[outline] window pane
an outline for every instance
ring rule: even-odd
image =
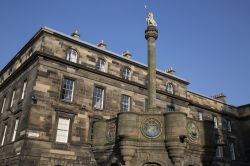
[[[105,61],[102,59],[98,59],[96,66],[97,70],[104,72],[105,72]]]
[[[235,154],[234,143],[230,143],[229,147],[230,145],[229,149],[230,147],[230,151],[231,159],[233,160],[237,159],[235,158]]]
[[[127,80],[130,80],[131,78],[131,70],[130,69],[126,67],[125,69],[124,67],[123,74],[123,78]]]
[[[10,107],[14,106],[13,105],[14,100],[16,91],[14,90],[13,90],[11,102]]]
[[[75,81],[68,79],[64,79],[64,82],[62,92],[62,99],[69,101],[72,101],[73,99],[74,82]]]
[[[121,111],[124,112],[129,112],[130,110],[130,98],[131,100],[130,96],[124,95],[122,95],[121,104]]]
[[[231,121],[229,120],[227,120],[227,128],[228,132],[231,132]]]
[[[213,116],[214,126],[214,128],[218,128],[218,126],[217,117],[215,116]]]
[[[4,97],[1,110],[1,112],[2,114],[5,106],[6,101],[6,97]]]
[[[97,87],[95,88],[94,99],[94,108],[99,109],[103,109],[104,95],[104,89],[99,87]]]
[[[198,118],[201,122],[203,119],[203,113],[202,112],[198,112]]]
[[[174,93],[173,86],[171,83],[168,83],[166,86],[166,91],[171,94],[173,94]]]
[[[68,61],[76,63],[77,61],[77,51],[73,49],[69,49],[67,53],[67,58],[66,58]]]
[[[8,125],[5,125],[3,134],[1,144],[2,146],[4,143],[6,134],[7,126]]]
[[[26,89],[27,83],[28,82],[24,81],[22,92],[21,99],[24,99]]]
[[[12,142],[15,141],[17,130],[19,122],[19,119],[16,119],[15,122],[15,126],[13,131]]]

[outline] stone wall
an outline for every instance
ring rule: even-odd
[[[7,125],[7,129],[4,144],[0,149],[1,153],[0,160],[1,165],[18,165],[19,160],[23,150],[25,149],[25,143],[24,139],[26,138],[28,121],[29,117],[29,112],[31,101],[32,91],[36,76],[36,66],[37,64],[34,60],[29,63],[33,64],[28,66],[23,66],[17,70],[15,74],[9,78],[7,83],[1,85],[0,99],[1,101],[1,109],[2,107],[4,95],[6,97],[6,101],[5,106],[2,113],[0,117],[1,125],[1,140],[2,142],[4,126]],[[19,122],[16,134],[16,138],[13,142],[12,140],[15,123],[16,118],[18,118]],[[27,83],[27,87],[25,92],[24,99],[21,99],[21,97],[24,81],[28,82]],[[12,95],[14,88],[16,92],[13,102],[13,106],[11,108],[10,105]],[[8,159],[11,158],[11,161]]]

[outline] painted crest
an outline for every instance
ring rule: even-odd
[[[151,118],[146,119],[142,124],[142,128],[141,126],[142,133],[145,137],[150,138],[155,138],[159,136],[161,132],[161,124],[157,119]]]

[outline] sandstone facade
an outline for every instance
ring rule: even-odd
[[[156,106],[157,110],[155,113],[147,112],[147,66],[134,61],[130,58],[121,56],[109,51],[105,48],[96,46],[82,41],[78,38],[66,35],[46,27],[41,29],[3,69],[0,74],[0,107],[2,111],[0,118],[0,140],[2,144],[0,148],[0,165],[41,166],[67,165],[76,166],[84,165],[88,166],[103,165],[131,165],[140,166],[155,165],[164,166],[181,165],[185,166],[216,165],[250,165],[250,145],[248,140],[250,131],[250,105],[237,107],[228,104],[223,101],[205,96],[189,90],[186,85],[190,84],[185,80],[174,75],[160,71],[156,71]],[[58,126],[60,118],[69,120],[67,143],[58,142]],[[72,100],[63,100],[65,79],[73,81]],[[96,99],[95,92],[97,87],[103,90],[103,105],[97,109],[94,103]],[[129,112],[122,112],[122,95],[130,96]],[[68,49],[74,49],[77,53],[77,61],[73,62],[67,59]],[[124,79],[123,74],[125,68],[129,68],[131,72],[131,79]],[[98,59],[104,60],[105,64],[102,72],[97,69]],[[173,94],[166,91],[166,84],[171,84],[173,88]],[[214,128],[214,119],[217,119],[217,128]],[[24,83],[28,84],[24,91]],[[13,141],[14,131],[17,132]],[[15,124],[18,118],[18,125]],[[173,112],[169,112],[170,107]]]

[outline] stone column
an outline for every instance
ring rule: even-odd
[[[145,31],[145,37],[148,42],[148,111],[152,111],[156,110],[156,46],[155,48],[156,42],[157,37],[158,39],[158,31],[156,27],[157,26],[149,25]]]

